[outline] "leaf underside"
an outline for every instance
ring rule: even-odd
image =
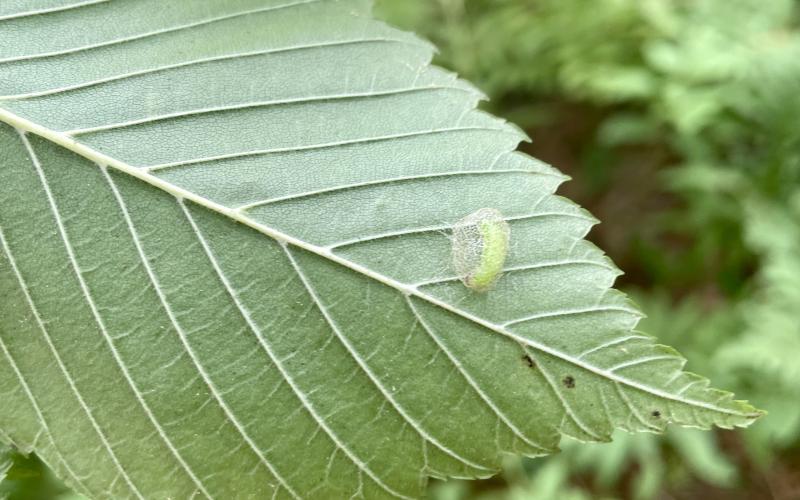
[[[576,205],[552,194],[565,177],[554,169],[513,150],[524,136],[511,125],[475,109],[481,93],[430,63],[431,46],[371,19],[363,1],[219,0],[4,0],[0,5],[0,127],[0,437],[24,451],[34,451],[75,489],[91,497],[134,498],[245,497],[421,497],[428,477],[486,477],[498,469],[503,453],[542,455],[554,451],[562,434],[591,441],[606,441],[614,428],[656,432],[669,423],[701,427],[747,425],[759,413],[683,369],[679,354],[634,330],[640,315],[622,294],[610,288],[619,270],[583,237],[596,221]],[[496,208],[508,219],[512,237],[503,275],[489,292],[480,294],[465,288],[451,267],[448,231],[454,222],[482,207]]]

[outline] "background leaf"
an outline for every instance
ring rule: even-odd
[[[4,480],[6,476],[8,471],[11,467],[13,463],[12,458],[12,450],[10,446],[4,444],[0,444],[0,484]]]

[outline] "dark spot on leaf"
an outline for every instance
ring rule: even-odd
[[[528,367],[533,368],[537,367],[533,359],[527,354],[526,354],[521,358],[524,360]]]
[[[575,387],[575,381],[574,377],[568,375],[563,379],[563,383],[566,388],[571,389]]]
[[[655,410],[650,414],[655,418],[659,418],[661,415],[660,411],[656,410]]]

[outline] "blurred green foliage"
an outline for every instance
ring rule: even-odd
[[[20,453],[7,446],[0,444],[0,500],[80,500],[85,498],[73,493],[59,481],[45,465],[33,454],[27,456]]]
[[[587,446],[565,441],[563,454],[543,459],[510,460],[502,477],[478,483],[447,482],[435,486],[436,498],[582,499],[587,498],[800,498],[800,0],[377,0],[377,14],[395,25],[420,33],[441,48],[436,62],[476,84],[492,98],[485,108],[523,126],[534,140],[523,148],[575,177],[562,191],[594,212],[603,222],[591,235],[628,274],[621,282],[649,315],[639,327],[680,350],[689,359],[688,367],[709,376],[715,383],[769,411],[769,415],[746,431],[709,433],[674,428],[664,436],[619,434],[613,443]]]

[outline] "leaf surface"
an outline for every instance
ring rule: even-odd
[[[12,449],[8,446],[4,444],[0,443],[0,484],[4,481],[8,472],[12,468],[13,462]]]
[[[0,6],[0,295],[0,379],[2,436],[22,450],[34,450],[77,491],[93,497],[418,498],[428,477],[487,477],[497,470],[504,452],[538,456],[554,451],[562,435],[604,442],[615,428],[658,432],[669,422],[699,427],[747,425],[759,413],[682,369],[684,361],[674,351],[633,330],[641,313],[611,286],[619,270],[583,237],[596,220],[572,203],[553,194],[565,176],[514,149],[525,136],[513,126],[475,109],[481,93],[430,63],[430,45],[371,19],[365,1],[261,0],[9,1]],[[499,210],[512,228],[503,277],[485,294],[465,288],[452,268],[448,232],[456,221],[485,206]]]

